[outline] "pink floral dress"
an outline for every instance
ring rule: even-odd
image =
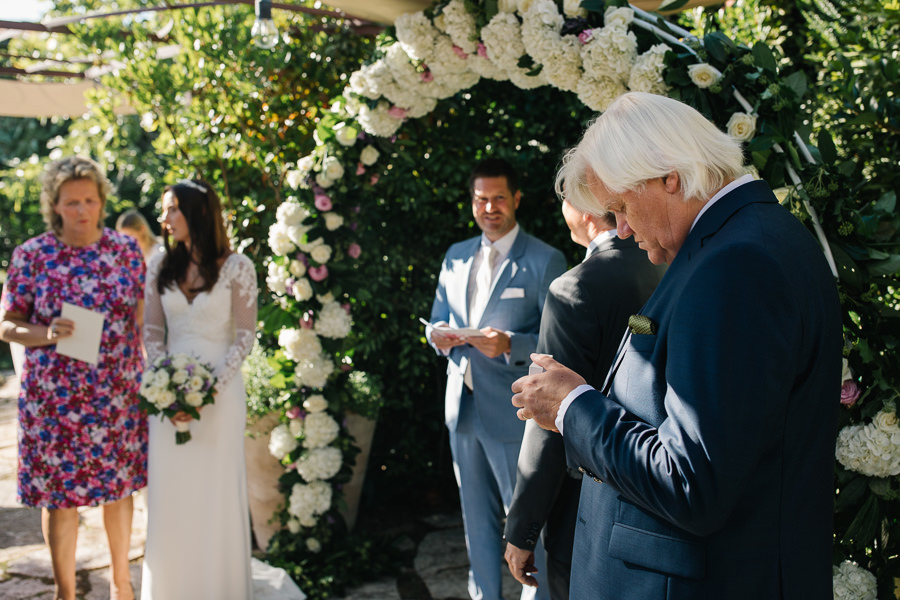
[[[138,300],[142,299],[145,269],[142,255],[133,239],[106,228],[99,242],[78,249],[61,243],[52,233],[43,233],[14,249],[0,305],[4,310],[26,314],[30,323],[48,325],[52,318],[60,314],[63,301],[105,314],[97,366],[56,353],[56,345],[27,348],[18,403],[18,499],[23,505],[56,508],[100,505],[121,499],[146,485],[147,439],[146,417],[138,410],[137,397],[143,366],[136,312]]]

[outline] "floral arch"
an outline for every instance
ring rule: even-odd
[[[301,553],[327,554],[336,537],[347,533],[334,525],[334,512],[357,452],[340,421],[349,409],[374,417],[378,406],[369,403],[377,394],[377,376],[354,369],[354,346],[366,342],[354,334],[355,301],[365,297],[364,285],[355,278],[356,264],[369,258],[353,236],[362,203],[384,174],[393,141],[403,134],[404,122],[428,116],[439,103],[485,79],[505,81],[525,90],[548,85],[572,94],[593,111],[602,112],[619,94],[633,90],[669,95],[695,107],[744,144],[750,167],[771,184],[818,238],[836,277],[847,272],[846,261],[835,261],[829,239],[846,222],[840,214],[826,213],[830,192],[827,168],[834,151],[828,138],[819,137],[819,149],[806,143],[798,132],[804,129],[800,107],[807,83],[803,73],[781,74],[774,54],[764,45],[740,46],[718,33],[701,40],[654,15],[624,4],[597,12],[580,6],[603,6],[602,2],[565,1],[562,13],[554,0],[503,0],[493,3],[441,0],[428,10],[399,17],[394,32],[383,36],[372,62],[352,74],[341,98],[336,99],[317,127],[317,149],[301,159],[285,179],[293,191],[279,207],[268,240],[267,285],[282,313],[267,319],[267,327],[276,333],[279,347],[272,361],[280,369],[273,382],[284,391],[281,423],[272,433],[268,447],[287,469],[281,480],[287,503],[280,519],[290,533],[275,539],[274,550],[290,536]],[[889,478],[900,474],[900,451],[889,440],[900,437],[894,406],[887,401],[856,416],[840,434],[836,452],[846,481],[858,477],[889,481],[883,499],[894,493]],[[835,584],[862,591],[875,589],[875,576],[853,562],[845,559],[835,566]],[[858,379],[849,366],[844,366],[844,401],[849,407],[859,399]],[[860,555],[839,545],[839,556],[850,559]],[[816,211],[830,215],[822,224]]]

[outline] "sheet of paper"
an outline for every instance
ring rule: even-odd
[[[447,326],[434,327],[435,331],[446,334],[450,334],[465,337],[484,337],[485,334],[478,329],[474,328],[455,328]],[[431,326],[431,323],[422,318],[418,318],[420,322],[427,326]]]
[[[98,360],[99,348],[105,318],[105,314],[80,307],[76,305],[64,302],[61,313],[62,318],[70,319],[75,323],[73,336],[61,339],[57,342],[56,349],[58,353],[86,362],[96,365]]]

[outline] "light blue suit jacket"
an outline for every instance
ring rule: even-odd
[[[468,312],[468,288],[474,256],[480,249],[480,236],[454,244],[448,249],[443,262],[430,319],[432,323],[444,321],[453,327],[491,327],[511,333],[509,362],[502,356],[491,359],[467,344],[453,348],[448,357],[448,377],[445,400],[445,423],[452,432],[456,429],[466,367],[471,362],[474,404],[484,428],[499,441],[520,441],[524,431],[524,422],[519,420],[511,403],[511,383],[527,373],[531,353],[535,351],[543,306],[550,283],[566,269],[566,262],[561,252],[520,229],[512,248],[500,267],[485,310],[479,323],[470,323]]]

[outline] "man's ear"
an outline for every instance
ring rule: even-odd
[[[667,193],[672,194],[677,194],[680,190],[680,178],[677,172],[673,171],[665,176],[663,179],[664,186]]]

